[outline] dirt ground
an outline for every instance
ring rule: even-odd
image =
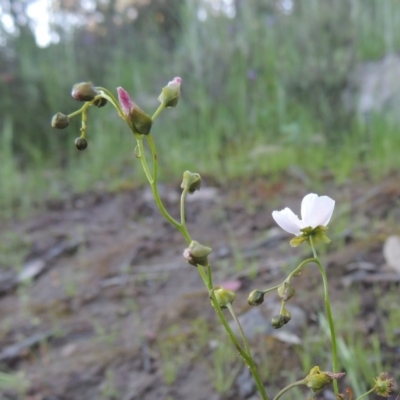
[[[1,234],[2,248],[10,257],[1,257],[0,292],[0,370],[15,378],[0,375],[0,399],[63,400],[119,399],[124,400],[226,400],[259,399],[247,371],[227,346],[220,346],[229,340],[218,328],[214,312],[196,269],[183,261],[184,240],[159,214],[146,187],[112,192],[97,192],[71,196],[62,201],[49,200],[28,219],[3,223]],[[338,202],[329,231],[332,242],[321,257],[327,268],[334,307],[346,307],[348,288],[362,292],[363,307],[350,323],[359,324],[366,338],[375,333],[382,335],[381,313],[376,312],[377,288],[397,291],[400,275],[386,266],[381,247],[387,235],[400,234],[400,176],[391,175],[374,184],[361,173],[340,185],[331,183],[329,176],[317,187],[289,173],[272,182],[267,177],[238,182],[230,187],[221,187],[210,179],[204,179],[202,189],[189,198],[187,205],[187,221],[192,238],[212,247],[211,259],[215,284],[225,284],[236,289],[235,311],[243,317],[260,365],[268,360],[271,371],[264,370],[265,385],[270,393],[276,393],[278,387],[288,383],[284,370],[295,367],[295,378],[301,378],[298,358],[293,348],[301,346],[302,330],[309,326],[318,327],[317,313],[323,309],[319,277],[308,269],[298,280],[297,295],[291,301],[299,313],[293,314],[291,336],[276,336],[269,326],[257,325],[272,316],[271,309],[278,299],[274,294],[267,296],[264,305],[250,310],[246,300],[250,290],[276,285],[304,258],[311,255],[307,244],[292,250],[288,244],[290,237],[278,228],[271,217],[271,211],[289,206],[298,212],[302,197],[310,191],[329,195]],[[385,363],[398,378],[400,369],[400,320],[396,344],[382,346]],[[175,216],[179,215],[179,183],[160,187],[167,209]],[[215,354],[221,347],[227,361],[221,366]],[[330,392],[326,391],[319,397],[329,399]]]

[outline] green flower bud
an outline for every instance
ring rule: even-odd
[[[183,256],[189,264],[196,266],[199,265],[206,266],[209,264],[208,259],[208,255],[211,253],[212,249],[203,245],[196,241],[192,241],[187,249],[184,249]]]
[[[180,88],[182,81],[183,80],[179,77],[175,77],[173,80],[168,83],[168,85],[163,88],[161,93],[158,99],[165,107],[175,107],[177,104],[179,100],[180,94]]]
[[[304,380],[306,386],[310,388],[313,392],[318,392],[323,389],[326,385],[331,383],[332,381],[332,377],[320,370],[320,369],[317,365],[310,370],[310,372]]]
[[[281,312],[281,315],[285,325],[286,324],[291,320],[291,314],[284,306]]]
[[[69,126],[70,121],[68,116],[60,112],[59,112],[52,117],[51,126],[54,128],[59,129],[63,129]]]
[[[342,378],[345,374],[344,372],[336,372],[338,373],[324,371],[320,371],[320,369],[317,365],[310,370],[310,372],[303,381],[306,386],[310,388],[314,392],[318,392],[322,390],[326,385],[331,383],[333,379],[338,379]],[[340,398],[342,397],[337,397]]]
[[[273,316],[271,320],[271,324],[274,329],[278,329],[284,326],[287,322],[285,317],[279,314],[280,315],[277,315]]]
[[[100,108],[106,105],[107,103],[107,99],[106,99],[102,97],[98,99],[93,102],[93,104],[99,108]]]
[[[132,102],[132,106],[129,112],[129,117],[132,124],[133,130],[136,133],[145,135],[149,134],[152,126],[152,121],[151,117],[144,112],[137,104]]]
[[[81,137],[77,138],[76,137],[75,144],[76,148],[80,151],[82,151],[86,149],[88,145],[88,143],[86,139]]]
[[[214,286],[213,291],[219,306],[222,309],[226,308],[228,304],[232,304],[235,298],[235,292],[232,291],[224,288],[220,286]]]
[[[257,306],[263,303],[264,301],[264,292],[263,292],[259,290],[254,290],[249,294],[248,299],[248,304],[252,306]]]
[[[84,102],[85,101],[90,101],[94,99],[99,93],[98,92],[93,85],[92,82],[80,82],[82,83],[78,83],[73,86],[71,94],[74,99]]]
[[[292,298],[295,293],[295,289],[291,283],[292,282],[286,282],[286,281],[281,285],[279,286],[277,291],[279,296],[283,301],[287,301],[291,298]]]
[[[183,175],[183,180],[181,186],[182,190],[187,188],[189,194],[193,194],[196,190],[200,190],[201,184],[201,176],[197,173],[192,173],[189,171],[185,171]]]

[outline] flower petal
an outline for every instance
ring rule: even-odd
[[[332,215],[335,203],[336,202],[327,196],[319,196],[315,194],[309,194],[303,198],[301,207],[302,221],[302,227],[310,227],[314,228],[320,225],[325,226],[328,224]]]
[[[314,223],[313,228],[320,225],[327,226],[330,220],[334,210],[335,202],[334,200],[327,196],[318,197],[314,204],[313,223]]]
[[[315,202],[318,197],[318,195],[313,193],[310,193],[303,198],[301,205],[301,210],[302,226],[303,228],[311,226],[311,219],[314,212],[314,206]]]
[[[293,213],[288,207],[280,211],[275,211],[271,214],[276,223],[284,230],[297,236],[302,232],[300,232],[301,226],[301,222],[298,217],[298,216]]]
[[[117,90],[118,95],[118,99],[125,116],[129,116],[130,111],[133,105],[133,103],[127,91],[121,87],[118,87]]]

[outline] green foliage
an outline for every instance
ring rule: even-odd
[[[295,4],[291,13],[282,12],[275,1],[258,2],[254,0],[237,2],[236,18],[231,18],[199,1],[177,1],[165,3],[156,0],[138,9],[138,19],[128,20],[129,13],[119,12],[110,5],[99,9],[105,18],[92,32],[83,27],[68,34],[60,29],[61,41],[46,48],[36,48],[31,31],[22,28],[20,36],[6,38],[12,51],[6,57],[5,48],[0,48],[2,69],[10,74],[11,81],[0,80],[0,90],[5,94],[0,100],[1,210],[28,205],[44,191],[48,196],[63,197],[66,190],[80,191],[110,182],[115,189],[127,179],[141,181],[142,175],[126,167],[134,159],[132,142],[128,132],[109,105],[89,112],[88,131],[88,149],[82,154],[77,153],[72,142],[79,135],[80,123],[74,119],[66,130],[56,131],[50,127],[50,117],[58,111],[70,113],[80,105],[69,96],[73,83],[90,80],[113,91],[116,86],[124,86],[149,115],[156,109],[159,90],[177,74],[183,77],[182,100],[177,109],[170,110],[172,117],[161,116],[153,128],[160,152],[168,154],[168,159],[161,159],[163,179],[179,176],[186,169],[231,177],[279,172],[291,166],[315,177],[315,170],[331,169],[338,180],[344,180],[355,168],[366,165],[376,177],[397,165],[397,124],[385,116],[377,115],[360,122],[355,114],[355,92],[350,76],[360,61],[379,58],[388,52],[400,50],[400,4],[393,0],[364,2],[360,0],[326,1],[305,0]],[[122,24],[114,24],[119,17]]]

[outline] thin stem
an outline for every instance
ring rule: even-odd
[[[119,103],[115,97],[108,89],[101,87],[97,87],[95,88],[99,90],[104,93],[102,93],[103,97],[110,101],[119,112],[122,113],[122,110]]]
[[[148,141],[152,156],[153,162],[153,177],[156,182],[158,178],[158,159],[155,144],[152,136],[150,135],[152,134],[148,134],[146,137]]]
[[[247,339],[245,335],[242,327],[234,311],[231,303],[229,303],[228,302],[227,307],[231,314],[234,320],[238,327],[245,349],[249,356],[251,356],[251,353],[249,345]]]
[[[155,112],[152,117],[153,122],[154,121],[165,107],[166,106],[162,103]]]
[[[182,229],[181,224],[176,221],[168,212],[165,208],[163,204],[158,190],[157,181],[157,169],[158,168],[154,167],[154,171],[155,175],[152,176],[148,166],[144,150],[143,141],[143,136],[139,135],[135,135],[137,141],[139,152],[139,158],[147,178],[150,184],[155,201],[161,213],[168,222],[178,229],[185,238],[188,243],[192,241],[186,230]],[[153,163],[157,163],[157,159],[155,151],[155,147],[153,142],[149,140],[150,147],[153,157]]]
[[[359,400],[365,397],[369,394],[373,392],[374,392],[375,388],[373,388],[371,389],[365,393],[361,395],[361,396],[356,399],[357,400]]]
[[[285,393],[291,389],[296,386],[304,385],[305,383],[305,379],[294,382],[290,384],[284,388],[275,396],[273,400],[277,400]]]
[[[294,382],[289,385],[288,385],[281,390],[273,399],[274,400],[278,400],[284,394],[289,390],[295,387],[296,386],[305,385],[305,382],[303,378],[302,380]]]
[[[188,191],[188,187],[185,187],[182,192],[180,203],[180,212],[181,218],[180,225],[182,230],[181,231],[183,235],[189,244],[191,240],[190,241],[190,236],[188,232],[186,224],[185,211],[185,203]]]
[[[324,299],[325,307],[329,325],[331,338],[332,348],[332,357],[333,371],[334,373],[338,372],[338,363],[337,348],[335,328],[330,305],[329,290],[327,277],[326,272],[319,259],[316,252],[311,235],[310,237],[310,242],[314,257],[314,261],[318,266],[323,280],[324,294]],[[339,393],[338,384],[336,379],[333,379],[333,386],[336,397]]]
[[[210,262],[207,266],[208,282],[209,287],[211,288],[213,287],[213,283],[211,267]]]
[[[143,137],[138,135],[136,137],[138,148],[138,156],[141,162],[143,169],[148,180],[151,186],[153,184],[155,180],[150,171],[147,162],[145,155],[145,152],[143,144]],[[157,198],[156,201],[157,203]]]
[[[266,392],[260,376],[254,361],[251,355],[246,352],[239,343],[236,337],[226,319],[215,297],[214,291],[212,289],[210,292],[210,297],[213,305],[221,322],[229,336],[231,341],[235,346],[241,356],[246,364],[249,368],[253,376],[254,380],[261,395],[263,400],[270,400]]]

